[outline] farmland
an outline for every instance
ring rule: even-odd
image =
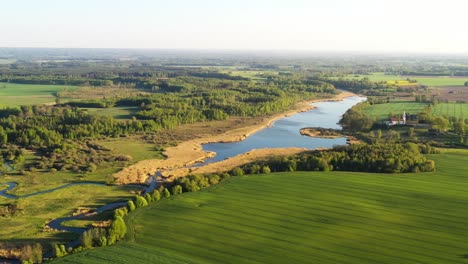
[[[382,120],[386,120],[389,118],[389,114],[402,116],[403,112],[414,114],[421,112],[424,108],[428,106],[428,103],[406,102],[390,102],[392,103],[380,104],[375,104],[368,107],[363,111],[370,116],[375,120],[379,121]]]
[[[464,119],[468,117],[468,104],[464,103],[439,103],[432,107],[432,114],[435,115],[450,117],[460,118]]]
[[[437,173],[429,173],[393,175],[362,173],[312,172],[281,173],[265,175],[235,177],[228,181],[197,193],[187,193],[156,203],[145,209],[139,209],[126,218],[131,230],[127,241],[116,245],[80,253],[56,260],[55,263],[126,263],[130,262],[187,263],[301,263],[305,262],[322,263],[467,263],[468,246],[467,235],[468,193],[468,179],[463,165],[468,152],[464,150],[452,150],[436,155],[431,155],[438,165]]]
[[[417,83],[433,87],[446,86],[463,86],[466,81],[468,81],[468,78],[445,76],[438,77],[420,76],[391,75],[389,75],[382,73],[374,73],[367,75],[349,75],[345,78],[360,79],[365,78],[369,78],[369,80],[379,82],[383,81],[390,84],[409,85],[407,81],[408,78],[417,81]]]
[[[56,94],[59,92],[67,90],[75,90],[78,88],[73,86],[55,85],[38,85],[20,84],[4,83],[0,83],[0,107],[4,107],[6,106],[13,107],[23,105],[43,104],[55,102]]]

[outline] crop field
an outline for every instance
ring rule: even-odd
[[[113,246],[86,251],[56,260],[56,263],[289,263],[468,263],[468,218],[468,176],[465,172],[466,150],[451,150],[429,157],[435,160],[438,167],[437,172],[429,173],[393,175],[383,174],[332,172],[300,172],[236,177],[226,182],[197,193],[187,193],[153,204],[146,208],[137,210],[128,217],[129,233],[127,241]]]
[[[468,118],[468,104],[466,103],[439,103],[432,107],[432,113],[433,115],[437,115],[449,117],[462,118]]]
[[[49,103],[54,103],[56,96],[54,95],[58,92],[68,90],[74,90],[78,88],[73,86],[53,85],[36,85],[22,84],[0,83],[0,107],[14,107],[22,105],[44,104]]]
[[[375,73],[367,75],[349,75],[345,78],[359,79],[368,78],[372,81],[381,82],[379,81],[384,81],[390,84],[396,84],[404,86],[406,85],[410,85],[406,79],[408,78],[413,80],[417,80],[418,83],[429,86],[463,86],[466,81],[468,81],[468,78],[455,77],[449,76],[432,77],[426,76],[416,76],[394,75],[387,75],[383,73]]]
[[[376,120],[386,120],[389,118],[389,114],[397,115],[401,116],[404,112],[414,114],[421,112],[427,105],[426,103],[408,102],[390,102],[392,103],[380,104],[375,104],[368,107],[363,111],[371,117]]]

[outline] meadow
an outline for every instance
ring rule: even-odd
[[[124,186],[84,186],[74,186],[48,193],[35,196],[13,200],[0,197],[0,206],[12,203],[16,203],[19,210],[14,216],[4,217],[0,217],[0,236],[3,242],[19,243],[22,241],[34,241],[49,242],[66,239],[76,238],[77,234],[71,233],[54,232],[52,231],[46,232],[42,230],[48,221],[59,217],[70,216],[76,208],[83,207],[94,209],[106,204],[118,201],[127,200],[133,196],[132,191],[138,187]],[[29,193],[33,193],[31,189]]]
[[[437,115],[449,117],[461,118],[464,119],[464,118],[468,118],[468,104],[464,103],[439,103],[432,107],[432,113],[433,115]]]
[[[412,114],[416,114],[420,112],[429,105],[427,103],[409,102],[390,102],[392,103],[379,104],[375,104],[368,107],[364,109],[364,113],[368,114],[373,119],[377,121],[385,120],[389,120],[389,114],[397,115],[401,116],[404,112]]]
[[[22,105],[44,104],[49,103],[54,103],[56,98],[56,93],[63,91],[70,91],[75,90],[79,87],[74,86],[56,85],[40,85],[20,84],[4,83],[0,83],[0,107],[16,107]]]
[[[137,162],[142,160],[159,159],[164,159],[165,157],[162,153],[163,150],[155,144],[148,143],[143,141],[136,138],[128,137],[130,138],[111,138],[103,140],[100,140],[96,142],[100,145],[110,149],[115,155],[128,155],[132,157],[132,162]]]
[[[441,86],[463,86],[466,81],[468,81],[468,78],[455,77],[447,76],[434,77],[426,76],[416,76],[394,75],[387,75],[381,72],[379,73],[374,73],[367,75],[349,75],[345,77],[347,78],[356,79],[369,78],[369,80],[379,82],[384,81],[390,84],[409,85],[406,79],[408,78],[413,80],[417,80],[419,84],[436,87]]]
[[[93,115],[105,116],[112,117],[117,120],[131,120],[133,116],[140,108],[138,107],[111,107],[107,108],[81,108],[85,110],[90,114]]]
[[[466,150],[448,150],[440,154],[429,156],[437,163],[437,172],[429,173],[390,175],[386,174],[332,172],[300,172],[234,177],[229,180],[197,193],[185,193],[159,202],[133,212],[127,219],[129,230],[127,240],[116,245],[87,251],[58,259],[54,263],[286,263],[468,263],[468,218],[468,192],[468,176],[465,172]]]

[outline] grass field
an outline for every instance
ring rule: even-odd
[[[66,90],[74,90],[78,88],[73,86],[53,85],[34,85],[22,84],[0,83],[0,107],[14,107],[22,105],[27,105],[40,104],[51,103],[55,102],[55,93]]]
[[[64,189],[58,190],[54,192],[30,197],[17,200],[18,205],[22,210],[16,215],[12,217],[0,217],[0,235],[2,242],[18,242],[22,240],[29,241],[39,240],[43,242],[52,241],[59,239],[76,237],[76,234],[56,232],[43,232],[43,226],[51,219],[67,216],[71,215],[74,209],[81,207],[85,207],[94,209],[103,205],[121,200],[126,200],[134,195],[129,190],[133,190],[137,187],[107,186],[74,186]],[[0,205],[5,205],[16,201],[9,199],[1,198]]]
[[[368,78],[372,81],[380,82],[381,81],[385,81],[391,84],[395,84],[397,80],[399,85],[408,85],[406,81],[407,78],[418,81],[418,83],[429,86],[463,86],[466,81],[468,81],[468,78],[464,78],[447,76],[436,77],[420,76],[414,76],[392,75],[387,75],[383,73],[375,73],[368,75],[349,75],[345,78],[359,79]]]
[[[140,108],[138,107],[111,107],[109,108],[82,108],[84,109],[90,114],[94,115],[109,116],[115,118],[113,119],[122,120],[131,120],[134,115]]]
[[[464,118],[468,118],[468,104],[458,103],[439,103],[432,107],[432,114],[435,115],[440,115],[449,117]]]
[[[370,263],[468,263],[468,191],[468,178],[464,164],[468,150],[452,150],[430,157],[436,160],[438,171],[434,173],[392,175],[363,173],[325,172],[302,172],[236,177],[229,181],[197,193],[186,193],[136,211],[127,219],[130,227],[128,241],[112,246],[83,252],[56,260],[55,263]]]
[[[389,113],[393,113],[395,115],[402,115],[404,111],[407,113],[416,114],[422,111],[427,105],[426,103],[408,102],[390,102],[392,103],[380,104],[375,104],[368,107],[363,111],[371,117],[376,120],[388,120],[389,116]]]
[[[147,143],[143,141],[137,139],[131,138],[120,138],[116,139],[109,139],[98,141],[97,143],[107,148],[111,149],[114,155],[128,155],[132,157],[132,162],[135,162],[143,160],[156,159],[164,159],[161,149],[154,144]]]

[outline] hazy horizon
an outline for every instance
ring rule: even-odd
[[[462,0],[430,1],[415,0],[411,1],[395,0],[391,1],[349,0],[310,1],[302,0],[276,1],[255,0],[223,1],[205,0],[195,1],[181,0],[167,1],[85,0],[77,2],[50,0],[39,1],[19,0],[3,3],[4,14],[0,18],[0,47],[25,48],[71,48],[110,49],[176,50],[229,51],[259,51],[277,53],[311,53],[324,52],[329,53],[442,54],[468,54],[468,35],[464,34],[464,14],[468,3]]]

